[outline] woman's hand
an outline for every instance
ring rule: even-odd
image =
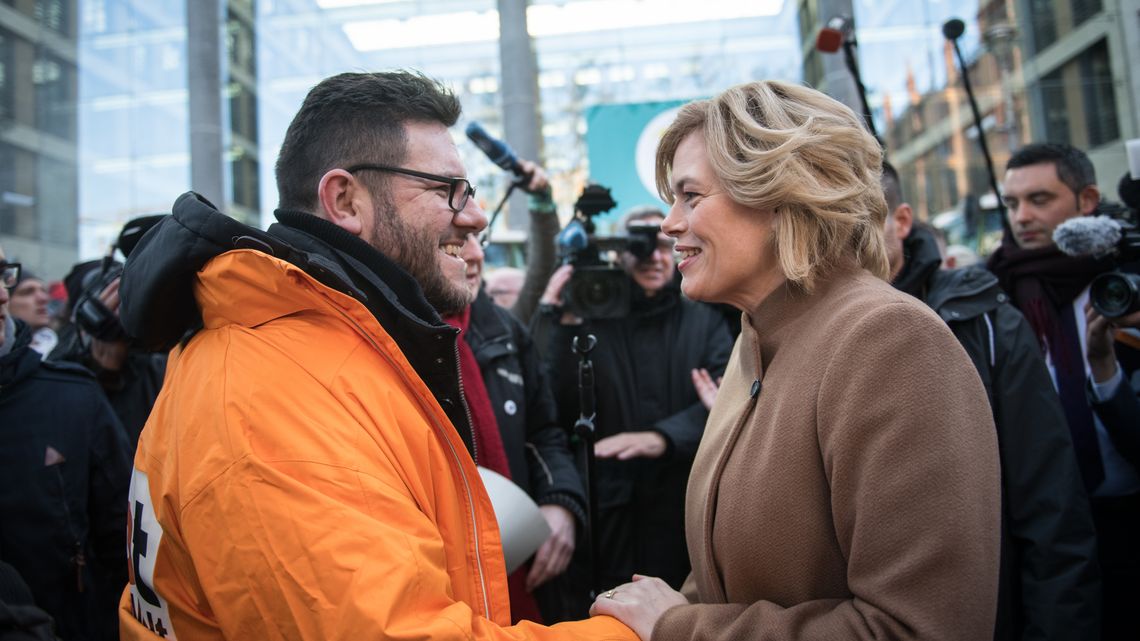
[[[611,615],[634,630],[642,641],[649,641],[654,627],[659,619],[666,610],[689,603],[681,593],[674,590],[662,579],[634,574],[632,582],[608,591],[598,596],[589,612],[591,616],[602,615]]]

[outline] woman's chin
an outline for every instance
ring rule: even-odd
[[[684,295],[691,300],[703,302],[715,302],[705,298],[705,290],[702,289],[697,281],[691,279],[683,276],[681,283],[681,290]]]

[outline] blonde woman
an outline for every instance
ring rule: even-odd
[[[998,574],[1000,489],[996,438],[983,387],[970,361],[944,323],[925,306],[886,283],[887,265],[882,232],[886,208],[879,181],[882,151],[851,110],[815,90],[772,81],[737,86],[712,99],[688,104],[664,135],[656,154],[659,193],[672,205],[662,229],[675,240],[684,293],[695,300],[733,304],[744,312],[743,326],[701,442],[687,491],[686,532],[693,572],[680,593],[654,578],[641,577],[600,595],[591,612],[613,615],[632,627],[644,641],[735,639],[984,639],[993,635]]]

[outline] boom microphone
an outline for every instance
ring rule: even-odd
[[[1118,222],[1106,216],[1086,217],[1072,218],[1058,226],[1054,232],[1053,239],[1059,250],[1070,256],[1082,256],[1091,255],[1098,258],[1106,256],[1116,251],[1124,232],[1124,227]]]
[[[505,142],[490,136],[477,122],[473,121],[468,124],[465,135],[484,152],[489,159],[501,168],[512,172],[517,176],[522,178],[527,176],[513,150]]]

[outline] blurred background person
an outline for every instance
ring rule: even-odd
[[[684,532],[684,490],[708,413],[692,384],[691,371],[700,367],[719,377],[731,351],[731,340],[721,314],[712,308],[682,297],[676,282],[672,241],[658,230],[664,214],[656,208],[638,208],[626,216],[623,227],[649,226],[656,241],[648,257],[640,260],[627,250],[620,257],[629,282],[629,314],[621,318],[583,319],[562,308],[563,290],[574,274],[571,264],[557,269],[545,291],[536,324],[549,341],[545,351],[559,409],[561,425],[573,425],[579,416],[578,357],[570,350],[574,336],[596,335],[597,345],[591,353],[595,374],[596,421],[595,466],[597,559],[595,585],[615,585],[628,579],[634,571],[652,572],[679,588],[689,571]],[[587,554],[578,554],[573,563],[577,578],[590,575]],[[589,600],[581,605],[580,614],[585,615]]]
[[[525,272],[517,268],[509,267],[500,267],[488,273],[486,277],[486,287],[487,293],[496,305],[509,309],[515,305],[524,282]]]
[[[566,570],[576,546],[578,528],[585,526],[586,506],[584,490],[565,431],[557,422],[557,411],[539,358],[527,329],[505,308],[494,303],[482,285],[483,250],[476,236],[469,236],[460,254],[467,264],[467,284],[476,299],[462,310],[442,310],[444,320],[460,329],[459,349],[465,396],[477,431],[483,433],[482,464],[512,480],[534,500],[552,532],[529,562],[509,577],[513,618],[552,623],[569,619],[564,584],[554,580]]]
[[[997,623],[993,637],[998,640],[1027,639],[1039,633],[1050,639],[1097,639],[1100,633],[1100,584],[1096,553],[1096,538],[1067,423],[1032,329],[998,285],[996,277],[982,267],[944,270],[935,238],[925,225],[915,224],[911,207],[904,199],[896,169],[885,161],[881,180],[888,211],[884,232],[892,284],[928,305],[946,322],[971,359],[985,387],[997,431],[1002,475],[1002,550]]]
[[[663,135],[657,151],[657,189],[672,206],[662,228],[674,240],[686,297],[730,303],[744,311],[742,330],[713,407],[688,487],[685,524],[693,573],[681,594],[659,579],[640,576],[598,597],[591,611],[611,614],[631,626],[643,640],[666,641],[701,638],[979,640],[993,635],[1000,546],[1000,483],[996,436],[977,373],[947,327],[926,306],[886,284],[888,264],[882,233],[886,209],[879,183],[882,149],[851,110],[816,90],[769,80],[733,87],[713,99],[687,104]]]
[[[117,605],[119,595],[127,580],[126,533],[130,461],[124,431],[90,373],[75,364],[41,360],[41,355],[31,349],[31,328],[9,313],[10,291],[17,286],[19,267],[7,263],[0,248],[0,326],[0,474],[0,555],[26,580],[36,604],[55,619],[58,636],[64,640],[118,640]]]
[[[953,244],[946,247],[943,259],[942,269],[954,269],[970,267],[981,264],[982,260],[974,250],[967,246],[959,244]]]
[[[22,271],[19,280],[10,293],[9,309],[12,316],[26,323],[32,333],[31,348],[42,356],[49,354],[58,343],[58,335],[51,326],[52,319],[49,309],[50,296],[47,282],[28,271]]]

